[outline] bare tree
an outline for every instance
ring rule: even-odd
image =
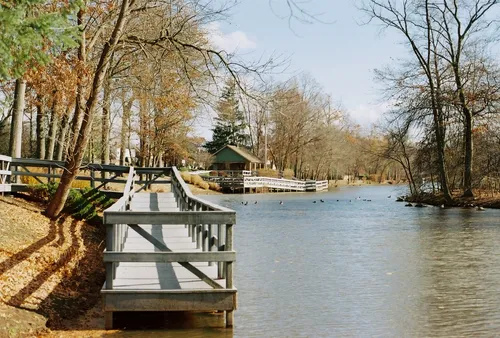
[[[250,73],[257,74],[273,65],[272,61],[251,65],[246,64],[235,58],[235,56],[212,48],[199,28],[208,22],[219,19],[224,16],[227,8],[224,4],[218,5],[210,1],[192,0],[170,0],[162,2],[156,2],[129,0],[121,0],[117,6],[110,11],[102,11],[113,18],[113,26],[109,33],[101,26],[96,28],[95,39],[91,39],[88,46],[83,38],[79,52],[80,58],[85,64],[87,48],[93,44],[97,60],[86,100],[83,94],[85,89],[83,85],[78,89],[81,93],[76,101],[77,105],[72,123],[75,146],[69,149],[63,174],[57,192],[47,208],[47,216],[56,218],[61,211],[67,198],[71,184],[78,172],[89,137],[92,124],[98,106],[98,102],[111,66],[114,52],[127,49],[131,53],[142,55],[145,60],[155,60],[150,56],[173,54],[177,63],[179,72],[186,76],[193,90],[199,90],[193,80],[198,74],[207,74],[215,83],[221,75],[229,74],[240,84],[241,73]],[[154,17],[165,18],[149,30],[147,35],[140,35],[135,28],[144,26]],[[78,15],[79,24],[83,24],[83,12]],[[196,64],[190,62],[192,56],[201,61]],[[98,41],[102,43],[101,48],[95,49]]]
[[[374,19],[381,23],[384,28],[391,28],[401,33],[413,54],[420,70],[410,74],[405,74],[406,77],[418,78],[420,73],[425,80],[424,90],[427,94],[426,100],[419,99],[421,103],[427,101],[432,112],[441,187],[447,201],[451,200],[448,178],[445,152],[446,144],[446,109],[454,116],[456,111],[450,108],[456,107],[463,123],[464,153],[463,186],[465,196],[472,196],[473,139],[472,140],[473,117],[486,109],[489,104],[484,104],[474,110],[474,104],[477,100],[467,96],[467,85],[472,78],[471,74],[476,73],[467,58],[467,53],[480,41],[485,45],[491,36],[494,20],[487,15],[499,2],[495,0],[453,1],[432,2],[427,0],[422,2],[383,0],[370,0],[363,3],[362,10],[369,16],[370,21]],[[401,77],[393,83],[400,87]]]

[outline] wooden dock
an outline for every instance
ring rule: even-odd
[[[106,248],[104,255],[106,270],[106,281],[101,291],[103,298],[106,329],[113,329],[113,313],[153,311],[225,312],[225,327],[232,327],[237,303],[237,291],[233,283],[233,273],[236,256],[233,246],[233,231],[236,219],[234,211],[200,199],[192,195],[176,168],[137,168],[121,166],[93,164],[84,164],[77,179],[89,181],[92,188],[99,189],[107,183],[125,183],[124,192],[101,191],[120,199],[104,212],[104,222],[106,229]],[[0,194],[26,190],[27,185],[21,183],[21,177],[32,177],[42,184],[60,177],[64,163],[59,161],[15,158],[0,155]],[[172,192],[160,193],[148,193],[143,190],[151,184],[169,184]]]
[[[258,188],[265,189],[269,192],[316,192],[328,190],[328,181],[326,180],[319,181],[313,180],[302,180],[278,178],[255,176],[251,176],[251,172],[247,171],[227,171],[234,176],[212,176],[204,178],[208,181],[217,183],[223,191],[240,192],[242,193],[254,191],[258,191]]]
[[[107,329],[113,328],[113,312],[124,311],[226,311],[226,327],[233,327],[233,312],[236,308],[237,291],[233,284],[233,266],[236,256],[233,250],[233,228],[235,221],[235,212],[196,198],[189,191],[182,180],[176,168],[172,168],[172,193],[136,193],[132,190],[134,173],[132,168],[123,197],[103,213],[107,231],[107,246],[104,258],[106,265],[106,282],[102,290]]]

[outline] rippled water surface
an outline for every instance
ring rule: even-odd
[[[330,337],[345,336],[366,337],[491,336],[500,335],[500,212],[496,210],[477,211],[473,209],[405,208],[403,204],[394,202],[395,196],[402,193],[405,188],[392,186],[368,186],[364,187],[348,187],[326,193],[308,194],[259,194],[204,196],[203,198],[236,210],[235,247],[238,253],[235,284],[239,291],[239,306],[235,316],[234,337]],[[204,332],[214,337],[228,337],[228,330]],[[249,201],[248,205],[242,205],[241,201]]]

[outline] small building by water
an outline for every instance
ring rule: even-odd
[[[214,161],[211,167],[212,170],[243,170],[254,171],[258,169],[263,168],[264,162],[254,155],[250,153],[250,151],[243,147],[231,145],[226,145],[226,146],[217,151],[214,155]]]

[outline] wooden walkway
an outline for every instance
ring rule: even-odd
[[[193,196],[182,180],[176,168],[171,169],[172,193],[133,193],[134,169],[130,168],[129,179],[122,198],[104,212],[104,220],[107,230],[107,246],[104,258],[106,265],[106,282],[102,290],[107,329],[113,328],[113,313],[120,311],[225,311],[226,327],[233,327],[233,312],[236,308],[237,291],[233,284],[233,265],[236,255],[233,249],[233,228],[235,221],[235,212],[199,199]]]
[[[92,188],[99,189],[107,183],[126,184],[123,192],[115,192],[109,195],[120,199],[105,211],[103,219],[106,229],[106,249],[104,253],[104,260],[106,267],[106,281],[101,291],[103,298],[106,329],[113,329],[114,312],[161,311],[225,312],[225,327],[232,327],[237,301],[237,290],[233,284],[233,273],[236,256],[233,246],[233,232],[236,216],[234,211],[205,201],[192,195],[176,168],[133,168],[121,166],[93,164],[83,164],[77,180],[89,181]],[[0,154],[0,194],[26,190],[27,185],[21,183],[21,177],[30,177],[43,184],[60,177],[64,163],[59,161],[13,158]],[[171,193],[147,193],[143,191],[149,184],[171,184]]]
[[[118,265],[113,286],[115,290],[139,289],[148,290],[165,290],[212,289],[211,287],[177,263],[146,263],[129,262]],[[146,232],[175,252],[202,252],[192,240],[185,225],[153,225],[149,224],[140,226]],[[173,193],[136,193],[131,202],[130,211],[180,211],[175,200]],[[138,233],[134,231],[129,231],[127,238],[124,242],[122,252],[162,252]],[[207,262],[192,264],[224,287],[226,279],[217,279],[217,265],[209,266]]]

